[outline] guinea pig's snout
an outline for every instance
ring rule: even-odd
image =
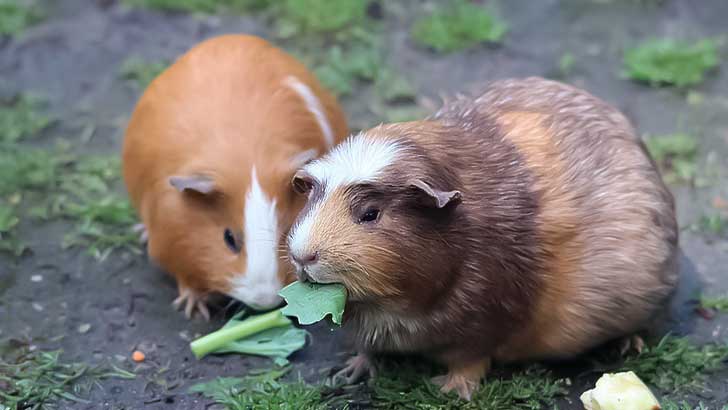
[[[296,269],[296,274],[299,280],[303,282],[304,281],[310,280],[309,273],[310,268],[315,265],[318,261],[319,257],[319,251],[315,251],[310,253],[298,254],[294,252],[291,252],[290,255],[292,262]]]
[[[319,253],[317,251],[300,256],[293,253],[292,252],[291,256],[294,262],[303,267],[305,267],[314,264],[318,261]]]

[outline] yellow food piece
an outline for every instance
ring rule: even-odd
[[[662,408],[656,398],[649,389],[637,376],[633,371],[613,374],[604,374],[596,383],[596,387],[583,393],[580,398],[586,410],[659,410]]]
[[[145,359],[145,354],[142,352],[137,350],[132,353],[132,360],[136,362],[143,362]]]

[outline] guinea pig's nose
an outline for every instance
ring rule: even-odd
[[[303,267],[306,266],[311,265],[317,262],[319,255],[318,251],[312,253],[304,254],[303,256],[299,256],[295,254],[291,254],[292,259],[298,264]]]

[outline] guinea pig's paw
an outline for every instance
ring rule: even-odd
[[[178,285],[179,295],[172,303],[173,307],[177,310],[184,308],[185,315],[189,320],[196,311],[208,322],[210,318],[210,314],[206,302],[206,296],[195,291],[183,285]]]
[[[132,229],[133,231],[139,235],[139,241],[142,245],[147,243],[148,241],[148,231],[145,225],[141,223],[137,224],[135,224]]]
[[[446,394],[455,391],[461,399],[470,401],[474,392],[478,387],[482,379],[490,368],[490,358],[473,362],[466,366],[450,367],[447,375],[436,376],[431,379],[432,383],[440,387],[441,392]]]
[[[631,351],[629,350],[633,350],[640,354],[641,354],[644,347],[645,343],[641,336],[634,334],[636,335],[627,336],[621,339],[620,344],[620,353],[623,357]]]
[[[333,381],[336,382],[342,381],[346,384],[353,384],[358,382],[364,378],[366,374],[371,378],[376,377],[376,369],[371,359],[367,354],[360,353],[346,361],[347,366],[338,372],[333,377]]]

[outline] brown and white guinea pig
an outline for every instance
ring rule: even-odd
[[[256,308],[271,308],[280,302],[277,292],[296,277],[285,255],[284,237],[306,200],[295,193],[290,184],[293,175],[304,163],[324,153],[346,136],[348,132],[345,117],[337,102],[299,61],[259,37],[242,35],[225,35],[207,40],[192,48],[152,82],[139,101],[128,124],[123,149],[124,179],[132,201],[140,216],[148,243],[149,256],[177,279],[180,296],[175,302],[177,307],[184,305],[188,318],[197,308],[204,317],[209,317],[204,297],[213,291],[226,294]]]
[[[292,184],[309,199],[288,236],[289,254],[301,278],[323,283],[340,282],[349,290],[345,321],[352,329],[359,353],[342,372],[353,382],[369,367],[373,353],[421,353],[447,364],[448,374],[435,379],[445,392],[453,390],[468,399],[492,361],[567,358],[612,339],[631,340],[657,313],[676,285],[677,230],[673,199],[639,138],[626,118],[610,105],[574,87],[538,78],[495,81],[478,98],[453,101],[425,121],[381,125],[352,137],[296,174]]]

